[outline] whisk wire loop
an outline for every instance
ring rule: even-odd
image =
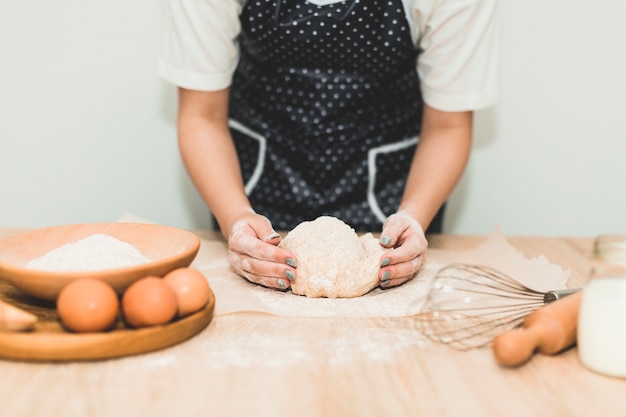
[[[459,350],[488,347],[498,333],[519,326],[529,314],[553,300],[552,296],[529,288],[513,278],[488,266],[457,263],[453,263],[442,268],[435,274],[421,312],[414,316],[417,327],[426,337],[435,342],[444,344]],[[577,290],[569,290],[562,293],[571,293]]]

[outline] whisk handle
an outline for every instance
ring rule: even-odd
[[[546,304],[551,303],[569,295],[573,294],[580,291],[580,287],[575,289],[569,289],[555,290],[549,291],[544,294],[544,304]]]
[[[495,338],[492,347],[495,358],[502,366],[518,366],[530,359],[536,350],[546,354],[555,354],[576,343],[578,315],[582,293],[579,291],[552,303],[535,311],[526,318],[522,328],[512,330],[502,333]]]

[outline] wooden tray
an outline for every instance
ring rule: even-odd
[[[137,329],[127,328],[120,319],[116,328],[108,332],[76,334],[66,331],[59,322],[54,303],[32,297],[4,282],[0,282],[0,298],[13,305],[35,314],[39,320],[34,330],[29,332],[8,332],[0,331],[0,358],[29,361],[53,361],[57,362],[98,360],[133,355],[153,351],[177,344],[190,338],[200,332],[210,323],[216,299],[211,291],[210,301],[204,309],[194,314],[166,325]]]

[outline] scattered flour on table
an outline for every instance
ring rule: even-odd
[[[120,268],[144,264],[151,261],[132,245],[105,234],[94,234],[75,242],[65,244],[27,263],[27,268],[47,271],[68,272],[91,271]]]
[[[169,355],[164,355],[163,350],[127,359],[137,363],[137,369],[178,367],[185,368],[184,363],[191,362],[194,367],[203,369],[268,368],[288,368],[297,365],[311,365],[348,366],[352,364],[365,362],[390,363],[397,360],[397,355],[412,351],[432,348],[432,343],[417,331],[411,328],[388,328],[365,325],[358,327],[351,325],[340,332],[329,332],[322,326],[317,333],[305,334],[298,331],[286,331],[274,328],[266,328],[262,331],[252,329],[248,332],[242,332],[240,327],[237,331],[220,332],[219,336],[214,336],[209,332],[202,332],[171,350]]]
[[[181,344],[171,347],[167,352],[160,350],[139,355],[118,359],[132,364],[138,371],[178,369],[224,370],[246,369],[285,369],[297,366],[350,366],[356,363],[388,364],[398,360],[398,356],[412,352],[432,349],[434,344],[413,328],[388,328],[365,326],[356,328],[352,326],[341,332],[330,334],[322,329],[318,334],[305,334],[269,328],[262,331],[254,330],[247,332],[236,331],[220,332],[219,336],[212,335],[210,331],[204,331]]]

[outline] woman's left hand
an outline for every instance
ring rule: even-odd
[[[422,227],[415,218],[404,212],[400,211],[388,217],[384,223],[380,239],[380,243],[383,247],[393,249],[381,256],[381,267],[379,273],[379,278],[381,282],[381,288],[390,287],[399,285],[413,278],[424,262],[424,254],[427,248],[428,244]]]

